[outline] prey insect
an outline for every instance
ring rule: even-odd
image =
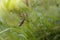
[[[20,21],[19,26],[22,26],[23,25],[25,20],[26,14],[21,13],[20,18],[21,16],[21,23]]]

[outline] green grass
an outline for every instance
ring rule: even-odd
[[[0,7],[0,40],[60,40],[60,6],[59,6],[57,7],[54,1],[50,0],[52,1],[47,0],[43,1],[39,0],[35,0],[34,2],[34,0],[30,0],[31,2],[30,1],[29,6],[26,6],[26,4],[21,5],[24,7],[20,7],[22,6],[20,5],[21,6],[17,5],[21,3],[16,4],[17,7],[16,8],[14,7],[15,5],[14,3],[14,6],[10,6],[12,8],[10,9],[7,3],[6,5],[1,7],[1,4]],[[19,25],[21,21],[21,20],[20,14],[22,13],[26,14],[28,15],[24,18],[26,19],[22,25],[23,26],[19,26]],[[60,1],[58,0],[57,1],[57,3],[60,5]],[[14,2],[15,4],[15,1],[10,4],[12,5]]]

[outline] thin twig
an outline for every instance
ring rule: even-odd
[[[29,6],[28,0],[24,0],[26,1],[26,5]]]

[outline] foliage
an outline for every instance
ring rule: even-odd
[[[60,0],[29,0],[28,3],[28,7],[26,4],[26,0],[25,1],[23,0],[0,0],[0,40],[60,40],[60,5],[59,7],[60,3]],[[21,25],[23,26],[19,26],[19,25],[21,21],[22,20],[20,16],[22,13],[27,15],[25,18],[25,20],[23,24]]]

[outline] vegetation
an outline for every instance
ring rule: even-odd
[[[60,40],[60,0],[0,0],[0,40]]]

